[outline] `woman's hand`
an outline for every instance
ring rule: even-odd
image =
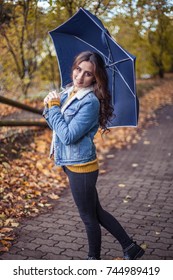
[[[60,102],[60,98],[59,93],[58,94],[55,90],[48,93],[48,94],[44,99],[44,104],[45,106],[50,102],[48,101],[52,101],[52,100]]]

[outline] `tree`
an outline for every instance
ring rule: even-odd
[[[165,66],[165,56],[170,54],[168,52],[169,48],[170,38],[170,34],[173,32],[173,30],[170,30],[170,28],[172,20],[169,16],[169,14],[173,8],[170,7],[169,2],[169,1],[164,0],[161,0],[157,1],[152,1],[151,5],[155,9],[151,8],[149,9],[150,15],[150,19],[152,16],[152,20],[150,29],[148,33],[148,40],[151,47],[150,49],[151,51],[151,57],[152,61],[155,66],[160,78],[164,78]],[[172,32],[170,33],[169,34],[168,30]]]
[[[165,0],[151,0],[153,1],[145,0],[124,0],[120,1],[117,1],[113,10],[114,14],[108,25],[112,31],[114,36],[118,42],[126,49],[137,57],[137,73],[139,77],[144,73],[157,74],[161,77],[163,77],[165,71],[169,71],[172,67],[170,61],[172,61],[172,48],[169,47],[173,44],[170,34],[173,33],[171,13],[173,11],[173,7],[169,1]]]
[[[135,1],[124,0],[122,1],[117,1],[117,2],[112,11],[112,15],[109,20],[106,24],[108,29],[109,29],[111,34],[120,45],[126,50],[137,57],[136,69],[137,77],[140,77],[143,73],[148,72],[149,65],[146,57],[149,53],[148,46],[145,34],[145,30],[143,26],[143,11],[139,11],[135,2]]]
[[[36,77],[40,76],[40,78],[46,79],[46,76],[50,80],[53,87],[57,87],[59,80],[57,63],[51,40],[48,35],[48,31],[53,29],[57,26],[61,24],[76,12],[79,7],[83,7],[91,9],[96,14],[100,14],[113,6],[112,1],[100,1],[94,2],[90,0],[74,1],[68,0],[64,1],[54,0],[50,1],[36,0],[1,0],[0,13],[1,14],[0,27],[0,31],[1,43],[0,47],[5,55],[2,60],[2,65],[0,65],[3,73],[1,74],[6,80],[7,87],[12,86],[12,82],[10,85],[10,76],[13,82],[15,79],[16,88],[20,88],[25,96],[27,95],[28,91]],[[42,4],[49,3],[49,8],[44,9]]]
[[[26,96],[31,83],[38,66],[38,61],[40,52],[42,48],[43,33],[41,27],[43,14],[41,10],[38,9],[38,0],[25,0],[23,1],[17,0],[15,1],[1,1],[1,15],[2,15],[0,23],[0,34],[4,48],[6,48],[8,57],[9,53],[13,61],[15,67],[12,67],[19,80],[19,84],[21,88],[24,95]]]
[[[60,8],[61,14],[63,10],[63,15],[65,15],[66,19],[72,16],[80,7],[85,8],[89,10],[96,15],[102,15],[105,11],[109,12],[109,10],[114,6],[114,2],[116,1],[106,0],[100,0],[96,1],[90,0],[51,0],[53,1],[49,1],[54,10],[57,6],[57,8]]]

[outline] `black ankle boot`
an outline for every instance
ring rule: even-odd
[[[123,250],[124,254],[124,259],[127,260],[134,260],[138,258],[142,257],[145,252],[140,246],[135,243],[137,242],[133,242],[132,244],[127,247],[127,248]]]
[[[100,260],[100,258],[97,258],[89,256],[88,255],[87,260]]]

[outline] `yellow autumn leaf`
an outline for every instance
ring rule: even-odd
[[[10,219],[6,219],[6,221],[4,223],[5,226],[11,225],[12,222],[14,222],[14,219],[8,218]]]
[[[130,195],[126,195],[125,199],[131,199],[131,196]]]
[[[50,171],[45,168],[46,169],[43,169],[41,170],[43,174],[47,176],[48,178],[51,174]]]
[[[4,240],[9,241],[13,241],[14,239],[14,237],[10,237],[6,236],[8,237],[4,237]]]
[[[38,206],[43,207],[44,207],[44,204],[42,203],[38,203]]]
[[[19,225],[20,224],[16,222],[12,222],[11,225],[13,227],[18,227]]]
[[[2,162],[2,164],[6,169],[10,169],[11,168],[10,164],[6,162]]]
[[[46,141],[41,140],[37,140],[36,143],[36,151],[41,153],[45,153],[46,151],[47,145]]]
[[[11,152],[17,154],[18,152],[16,150],[12,149]]]
[[[137,163],[133,163],[132,166],[132,167],[136,168],[134,167],[138,167],[138,164]]]
[[[1,243],[6,247],[10,247],[11,245],[11,243],[10,242],[5,240],[1,240]]]
[[[0,213],[0,219],[3,220],[7,217],[6,216],[3,212],[1,215]]]
[[[50,207],[53,206],[49,203],[46,203],[45,205],[46,207]]]
[[[150,141],[146,140],[144,141],[143,142],[144,145],[149,145],[150,143]]]
[[[123,188],[127,185],[121,183],[117,185],[119,186],[117,187]]]
[[[146,250],[148,246],[146,245],[148,244],[144,243],[140,245],[143,249],[144,250]]]
[[[102,169],[98,172],[101,174],[105,174],[106,172],[106,170]]]
[[[114,158],[116,156],[112,154],[109,154],[105,156],[108,158]]]
[[[41,172],[43,169],[43,165],[41,160],[40,160],[36,162],[36,168],[40,170]]]
[[[53,199],[57,200],[55,199],[59,199],[59,196],[53,193],[49,195],[48,194],[49,198]]]

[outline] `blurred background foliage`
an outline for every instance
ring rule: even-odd
[[[48,90],[60,87],[60,80],[57,60],[55,54],[53,45],[48,32],[64,22],[76,12],[81,7],[87,9],[100,18],[118,44],[137,57],[136,66],[136,70],[137,78],[145,78],[158,76],[164,78],[165,73],[173,72],[173,0],[118,0],[113,1],[103,0],[96,1],[90,0],[66,0],[62,1],[56,0],[0,0],[0,91],[0,95],[5,95],[12,94],[14,99],[20,98],[44,96]]]

